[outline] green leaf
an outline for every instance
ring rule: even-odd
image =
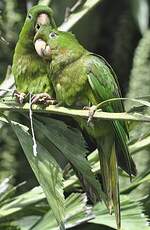
[[[37,143],[37,151],[38,155],[36,157],[33,155],[32,142],[32,138],[28,131],[28,128],[19,124],[20,123],[12,122],[11,121],[11,125],[18,138],[26,156],[38,180],[44,191],[51,208],[57,221],[62,229],[64,229],[64,224],[63,226],[64,218],[64,206],[63,185],[63,179],[62,170],[54,159],[45,148],[41,144]]]
[[[85,158],[87,150],[86,147],[84,140],[79,130],[77,129],[69,128],[64,122],[54,119],[46,117],[39,116],[35,116],[40,120],[34,119],[34,124],[36,128],[39,131],[51,142],[60,150],[65,157],[72,165],[77,172],[79,172],[83,179],[92,189],[95,194],[100,200],[100,197],[104,195],[102,191],[100,183],[96,180],[95,176],[91,170],[91,168],[89,163]]]
[[[35,187],[35,188],[28,192],[22,194],[18,196],[13,197],[12,199],[8,199],[8,201],[5,197],[5,202],[1,208],[0,209],[0,219],[4,217],[4,218],[8,217],[7,218],[11,215],[17,213],[15,212],[21,211],[26,207],[31,206],[45,198],[45,196],[41,187]]]
[[[9,184],[10,180],[11,179],[7,178],[5,180],[0,183],[0,203],[2,199],[3,200],[2,198],[1,198],[4,193],[8,192],[8,191],[10,187],[10,182]]]
[[[121,206],[122,226],[120,230],[135,230],[136,227],[136,230],[147,230],[149,229],[146,217],[144,216],[141,204],[139,203],[141,202],[131,200],[129,197],[130,196],[121,196]],[[96,216],[96,218],[88,222],[92,223],[99,224],[111,227],[111,228],[116,229],[116,226],[114,214],[110,215],[107,214],[107,211],[103,204],[97,204],[94,208],[94,213]]]
[[[138,141],[133,144],[129,145],[129,149],[132,154],[133,154],[142,150],[149,146],[150,146],[150,136],[148,136],[144,138],[143,139]]]
[[[150,184],[150,170],[149,168],[143,172],[136,177],[131,184],[130,184],[124,188],[120,191],[121,193],[126,194],[132,191],[137,187],[142,184],[146,182]]]
[[[21,229],[17,226],[16,225],[14,222],[10,222],[6,224],[5,223],[1,223],[0,226],[0,230],[9,230],[7,229],[12,230],[19,230]]]
[[[71,228],[81,224],[88,221],[89,220],[94,218],[94,216],[92,212],[92,207],[88,205],[87,204],[87,198],[85,194],[75,193],[73,193],[67,198],[66,203],[66,226],[67,228]]]
[[[12,186],[11,182],[11,178],[6,178],[0,185],[0,207],[7,203],[9,203],[12,198],[13,197],[15,193],[18,188],[23,186],[26,183],[24,182],[23,182],[19,184],[16,186]],[[0,212],[1,214],[1,209]]]
[[[73,193],[66,199],[65,204],[65,208],[66,206],[65,213],[65,225],[66,229],[74,227],[80,224],[84,223],[93,218],[92,212],[91,211],[91,207],[87,206],[86,201],[87,203],[87,199],[85,194],[75,193]],[[48,211],[32,230],[54,230],[58,230],[57,224],[55,220],[51,210],[49,211]]]
[[[17,219],[16,223],[19,229],[20,230],[31,230],[34,225],[41,219],[41,217],[32,215],[28,216],[24,216],[23,218],[19,219]],[[57,226],[57,223],[56,224]],[[58,227],[57,228],[58,230]]]

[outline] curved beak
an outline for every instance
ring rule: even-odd
[[[50,20],[48,15],[46,13],[42,13],[38,15],[40,16],[37,17],[37,21],[36,22],[41,25],[45,25],[50,24]]]
[[[37,39],[34,44],[35,48],[36,51],[39,56],[47,59],[49,58],[50,60],[51,53],[51,49],[49,45],[47,45],[45,41],[41,39]]]
[[[50,24],[50,20],[48,15],[46,13],[42,13],[38,15],[35,26],[36,31],[40,29],[41,25],[46,25]]]

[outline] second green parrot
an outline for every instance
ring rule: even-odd
[[[35,48],[38,54],[45,60],[49,60],[50,63],[49,68],[49,72],[58,103],[68,107],[79,108],[88,107],[99,104],[99,103],[112,98],[120,98],[121,94],[116,76],[109,64],[101,57],[88,51],[80,44],[72,33],[59,31],[43,25],[35,36]],[[117,225],[119,230],[121,224],[119,192],[118,165],[132,177],[132,175],[136,175],[136,167],[129,153],[127,144],[128,134],[127,124],[123,121],[111,121],[97,120],[93,119],[88,125],[86,119],[76,117],[76,119],[82,129],[86,131],[89,135],[96,140],[100,161],[103,189],[106,195],[106,204],[110,212],[114,209]],[[121,101],[110,103],[104,106],[103,110],[107,112],[124,112],[124,107]],[[116,149],[119,145],[120,150]]]
[[[47,103],[53,96],[53,92],[50,80],[47,74],[47,65],[46,61],[43,62],[36,53],[33,42],[34,37],[41,25],[48,25],[52,28],[56,27],[53,17],[53,13],[51,9],[47,6],[41,5],[37,5],[32,7],[27,14],[26,19],[19,36],[19,39],[16,46],[14,55],[13,60],[12,70],[14,77],[15,81],[16,89],[15,95],[20,103],[24,103],[23,102],[28,94],[31,93],[34,95],[33,102],[41,101]]]

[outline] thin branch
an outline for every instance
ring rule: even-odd
[[[75,13],[73,13],[69,16],[68,20],[63,23],[59,28],[59,30],[65,31],[69,31],[75,24],[89,12],[99,3],[103,1],[101,0],[87,0],[85,4],[83,6],[81,10]]]
[[[39,0],[38,4],[41,5],[48,5],[46,6],[50,5],[51,1],[52,0]]]
[[[38,113],[43,113],[56,114],[64,116],[80,117],[88,119],[89,115],[89,111],[87,110],[69,109],[71,108],[60,107],[52,105],[49,106],[44,108],[41,106],[37,105],[33,105],[32,107],[32,111]],[[96,111],[93,117],[93,118],[97,119],[108,120],[122,120],[135,121],[150,122],[150,116],[142,115],[138,113],[131,114],[127,113],[111,113],[99,111]],[[0,111],[17,111],[29,111],[29,104],[27,103],[24,105],[20,105],[16,103],[13,104],[13,103],[10,104],[0,103]]]
[[[132,102],[140,104],[146,106],[150,108],[150,102],[143,100],[141,100],[145,97],[141,98],[143,97],[138,97],[136,98],[113,98],[103,101],[96,106],[97,110],[98,109],[102,107],[106,104],[113,102],[122,101],[132,101]]]

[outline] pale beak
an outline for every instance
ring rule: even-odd
[[[45,25],[50,24],[50,20],[48,15],[46,13],[42,13],[38,15],[40,16],[37,17],[37,24],[41,25]]]
[[[35,48],[36,51],[39,56],[48,59],[46,58],[50,58],[51,54],[51,49],[49,45],[47,45],[45,41],[41,39],[37,39],[34,44]]]
[[[37,19],[35,27],[36,31],[38,31],[40,29],[41,25],[46,25],[50,24],[50,21],[49,17],[46,13],[42,13],[38,15],[40,16],[37,17]]]

